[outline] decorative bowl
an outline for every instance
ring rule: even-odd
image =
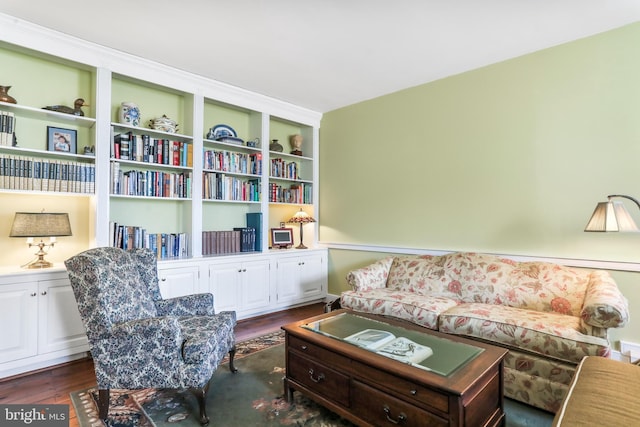
[[[150,128],[152,129],[169,133],[175,133],[177,130],[178,124],[173,120],[169,118],[165,115],[161,116],[163,117],[150,120],[149,123]]]

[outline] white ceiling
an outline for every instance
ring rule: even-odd
[[[108,0],[0,0],[0,12],[99,44],[142,57],[320,112],[324,112],[524,54],[619,27],[640,20],[640,0],[275,0]]]

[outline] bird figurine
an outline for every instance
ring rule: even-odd
[[[84,112],[82,111],[81,107],[90,105],[84,103],[86,102],[83,100],[85,99],[79,98],[74,101],[74,107],[72,108],[68,106],[60,105],[54,105],[43,107],[43,109],[49,110],[57,112],[79,116],[84,116]]]

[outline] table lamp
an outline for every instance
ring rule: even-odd
[[[292,218],[287,221],[287,223],[300,223],[300,244],[295,249],[308,249],[303,243],[303,224],[309,223],[316,222],[316,220],[305,212],[304,212],[301,207],[300,211],[295,214]]]
[[[57,237],[72,235],[68,214],[66,213],[38,213],[16,212],[9,237],[26,237],[28,246],[36,246],[40,249],[35,254],[38,258],[24,265],[28,268],[48,268],[54,265],[50,262],[45,260],[44,257],[47,253],[44,249],[45,247],[50,248],[54,247]],[[40,238],[40,243],[33,244],[34,238]],[[49,237],[49,243],[44,243],[42,238]]]

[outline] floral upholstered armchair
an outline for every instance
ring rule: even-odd
[[[208,424],[205,403],[210,378],[226,354],[230,355],[230,369],[234,373],[235,336],[234,329],[236,322],[235,312],[214,313],[212,294],[199,294],[163,300],[158,286],[157,261],[152,251],[145,249],[124,250],[116,248],[105,247],[87,250],[65,261],[70,280],[89,341],[99,390],[99,410],[101,419],[106,419],[109,405],[109,389],[171,388],[190,389],[198,399],[201,424]]]

